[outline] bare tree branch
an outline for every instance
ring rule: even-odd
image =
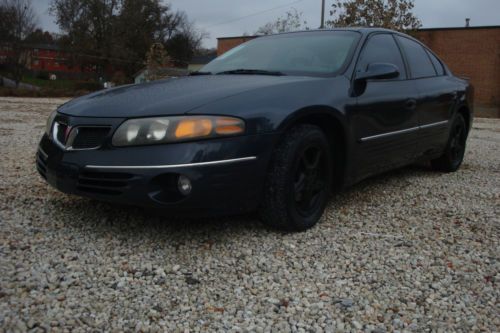
[[[273,22],[269,22],[262,26],[257,30],[255,34],[260,35],[268,35],[270,34],[287,32],[301,30],[308,30],[307,21],[303,20],[303,13],[294,8],[293,7],[291,11],[286,12],[284,16],[278,18]]]
[[[0,31],[2,35],[2,42],[6,44],[11,50],[10,55],[7,61],[11,70],[14,79],[17,86],[22,78],[23,72],[29,60],[29,55],[26,50],[24,45],[27,37],[34,31],[37,25],[37,18],[34,11],[31,0],[1,0],[0,5]]]

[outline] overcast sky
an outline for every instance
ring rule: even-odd
[[[277,18],[293,7],[302,12],[310,28],[317,28],[320,23],[321,0],[171,0],[166,2],[171,3],[174,9],[185,11],[190,19],[194,21],[197,26],[209,33],[209,37],[204,42],[205,47],[216,47],[216,37],[238,36],[247,33],[252,34],[262,25]],[[421,20],[424,28],[443,27],[460,27],[465,25],[465,17],[471,17],[471,26],[492,25],[500,25],[500,0],[415,0],[415,13]],[[44,29],[55,32],[59,30],[54,22],[54,18],[49,15],[48,8],[51,0],[32,0],[38,14],[40,24]],[[326,0],[327,6],[327,19],[329,9],[334,0]]]

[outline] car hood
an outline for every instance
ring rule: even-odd
[[[220,100],[256,89],[296,83],[303,81],[309,81],[318,80],[318,78],[306,77],[253,75],[210,75],[208,76],[194,76],[157,81],[145,84],[124,86],[102,91],[74,99],[59,108],[59,112],[72,116],[93,117],[138,117],[145,116],[178,115],[186,113],[200,107]]]

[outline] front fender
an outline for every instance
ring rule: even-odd
[[[247,134],[253,134],[273,132],[280,132],[295,120],[312,113],[332,114],[341,120],[346,102],[347,94],[349,87],[349,82],[345,77],[325,78],[307,77],[309,78],[292,78],[288,81],[284,81],[277,85],[254,89],[205,105],[189,112],[189,114],[206,114],[235,116],[246,120]]]

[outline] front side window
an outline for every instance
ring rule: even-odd
[[[363,72],[367,70],[369,64],[374,63],[387,63],[395,65],[398,69],[400,74],[399,79],[406,79],[406,72],[401,53],[392,35],[388,34],[376,34],[368,40],[363,50],[357,65],[357,70]]]
[[[290,75],[301,75],[322,76],[336,74],[348,60],[349,56],[360,38],[360,33],[349,31],[329,31],[327,32],[293,33],[267,37],[261,37],[241,45],[227,52],[203,67],[200,71],[205,72],[218,73],[243,69],[248,70],[261,70],[279,72]]]
[[[436,72],[432,63],[425,49],[419,44],[405,37],[397,36],[397,38],[401,45],[408,61],[412,77],[413,78],[420,78],[431,77],[436,76]]]

